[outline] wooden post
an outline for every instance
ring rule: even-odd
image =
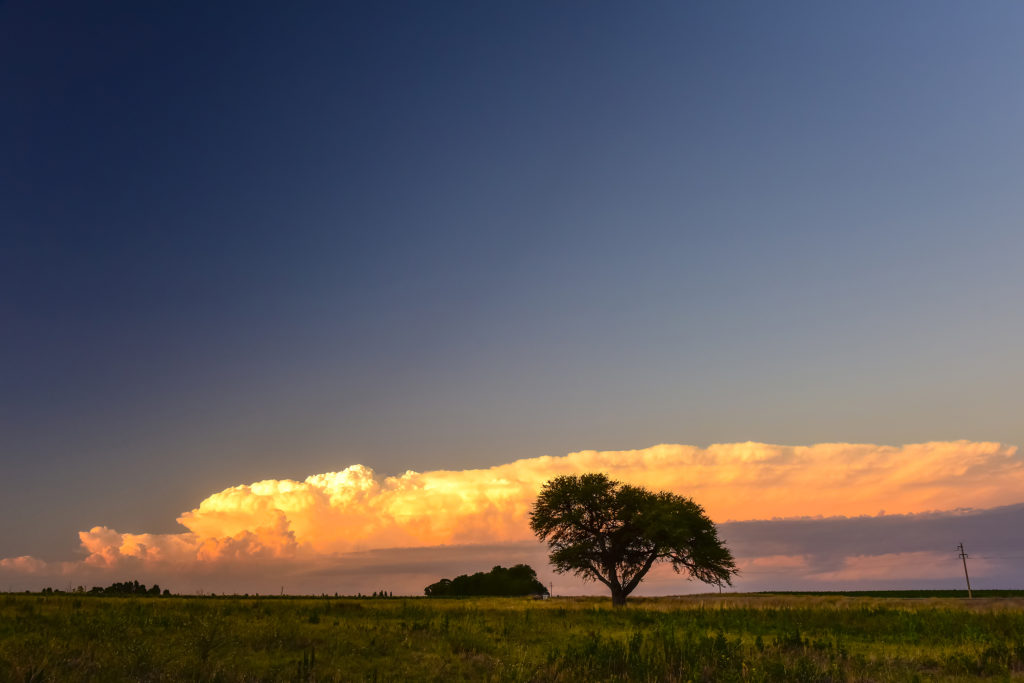
[[[968,554],[964,552],[963,542],[958,545],[959,552],[959,556],[962,560],[964,569],[968,592],[968,597],[971,598],[973,597],[966,563],[966,559],[968,558]]]

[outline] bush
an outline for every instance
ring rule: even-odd
[[[426,587],[423,592],[429,597],[508,596],[547,595],[548,591],[538,579],[535,571],[527,564],[519,564],[509,568],[495,566],[489,573],[479,572],[472,575],[460,575],[453,580],[445,579]]]

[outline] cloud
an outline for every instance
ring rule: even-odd
[[[742,572],[733,585],[737,591],[963,588],[963,568],[953,546],[962,539],[967,543],[973,588],[1019,588],[1022,577],[1019,570],[1024,529],[1024,504],[984,510],[935,512],[922,514],[728,522],[720,525],[720,532],[738,559]],[[487,570],[496,564],[526,563],[538,569],[541,579],[560,595],[602,593],[602,586],[553,573],[546,562],[546,547],[534,541],[507,543],[382,549],[295,558],[235,558],[215,563],[193,561],[178,565],[158,564],[123,555],[116,568],[87,565],[80,562],[46,563],[30,558],[18,558],[33,574],[0,571],[9,584],[30,587],[104,584],[134,578],[182,592],[273,592],[367,594],[382,589],[401,594],[422,594],[422,588],[440,578]],[[708,591],[708,587],[672,572],[666,565],[654,569],[637,591],[637,595],[664,595]]]
[[[29,556],[20,556],[18,557],[0,559],[0,568],[23,573],[40,573],[46,571],[49,564],[42,560]]]
[[[947,508],[951,500],[966,508],[985,508],[1019,502],[1024,488],[1024,462],[1015,447],[986,442],[957,441],[916,444],[897,447],[862,444],[775,445],[755,443],[719,444],[703,448],[663,444],[640,450],[575,452],[562,457],[543,456],[476,470],[411,472],[384,478],[363,465],[307,477],[304,481],[268,480],[231,487],[214,494],[177,519],[186,531],[175,534],[124,533],[100,525],[79,533],[83,561],[59,564],[23,557],[0,561],[0,571],[25,575],[95,571],[146,571],[152,573],[240,576],[254,574],[310,577],[354,563],[361,553],[392,548],[437,550],[441,547],[538,547],[528,530],[528,511],[542,483],[556,475],[600,471],[624,481],[694,497],[716,521],[804,517],[821,517],[820,523],[801,526],[802,522],[733,522],[721,525],[743,566],[756,573],[772,567],[825,580],[842,572],[869,571],[866,564],[844,564],[842,559],[859,553],[867,558],[883,551],[863,548],[857,537],[848,538],[837,562],[825,563],[823,551],[835,544],[813,535],[838,523],[824,518],[867,516],[886,510],[884,530],[892,534],[910,522],[900,515]],[[773,530],[788,529],[792,535],[763,532],[766,524]],[[900,549],[885,552],[924,552],[934,548]],[[858,529],[857,519],[844,521],[844,528]]]
[[[963,567],[955,546],[963,541],[969,553],[970,572],[976,588],[1018,588],[1023,578],[1019,570],[1024,544],[1024,503],[981,510],[956,510],[914,514],[727,522],[718,526],[721,535],[738,559],[743,572],[736,585],[744,590],[923,588],[959,588],[964,584]]]
[[[755,572],[800,570],[806,568],[808,564],[808,557],[804,555],[767,555],[769,556],[740,558],[738,562],[739,567],[743,573]]]
[[[928,551],[918,551],[899,553],[886,553],[875,555],[857,555],[844,558],[841,568],[828,571],[808,574],[805,578],[818,582],[839,582],[843,583],[884,581],[888,583],[911,580],[916,581],[924,579],[949,579],[955,572],[952,553],[940,553]],[[986,567],[973,563],[976,574],[983,572]]]

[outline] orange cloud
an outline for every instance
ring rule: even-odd
[[[662,445],[631,451],[584,451],[557,458],[545,456],[478,470],[410,472],[394,477],[381,477],[357,464],[342,471],[311,476],[304,481],[270,480],[230,488],[211,496],[177,520],[200,539],[221,538],[262,529],[282,530],[282,515],[295,544],[272,543],[285,551],[342,552],[385,547],[411,547],[524,540],[531,537],[526,523],[528,511],[541,485],[553,476],[600,470],[625,481],[693,496],[717,520],[822,515],[826,516],[874,514],[882,510],[896,514],[948,508],[950,499],[965,507],[983,507],[1018,502],[1024,481],[1024,465],[1015,447],[961,441],[896,447],[848,444],[821,444],[804,448],[753,443],[716,445],[703,449],[682,445]]]
[[[308,477],[304,481],[270,480],[232,487],[214,494],[177,519],[187,531],[176,534],[122,533],[99,525],[79,534],[87,567],[116,568],[128,562],[150,567],[212,566],[240,562],[311,562],[320,558],[374,549],[508,543],[531,540],[527,513],[542,483],[557,475],[601,471],[624,481],[694,497],[716,521],[808,516],[899,514],[949,508],[951,500],[961,507],[990,507],[1020,502],[1024,488],[1024,462],[1015,447],[994,443],[958,441],[917,444],[895,447],[864,444],[821,444],[810,446],[784,446],[755,443],[719,444],[703,448],[665,444],[639,450],[574,452],[562,457],[542,456],[482,469],[454,471],[441,470],[382,477],[363,465]],[[33,558],[3,559],[3,568],[33,572]]]
[[[0,559],[0,568],[11,570],[22,573],[39,573],[45,571],[48,567],[48,563],[42,560],[29,556],[20,556],[18,557]]]

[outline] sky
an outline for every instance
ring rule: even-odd
[[[13,0],[0,6],[0,482],[0,589],[69,581],[161,578],[182,589],[342,591],[385,575],[397,591],[527,556],[544,577],[544,552],[524,528],[523,512],[546,475],[602,468],[626,480],[691,495],[733,536],[747,587],[772,587],[788,580],[844,586],[892,577],[879,567],[909,565],[902,553],[934,553],[941,574],[893,581],[957,581],[956,532],[982,538],[992,580],[1019,587],[1024,575],[1004,564],[1015,538],[987,522],[1020,516],[1021,424],[1024,173],[1024,7],[1012,2],[748,3],[277,3],[102,4]],[[853,542],[867,518],[887,541],[870,553]],[[750,540],[750,525],[775,518],[772,552]],[[672,574],[649,582],[649,590],[688,591]],[[406,485],[450,496],[398,496]],[[412,558],[431,575],[401,573]]]

